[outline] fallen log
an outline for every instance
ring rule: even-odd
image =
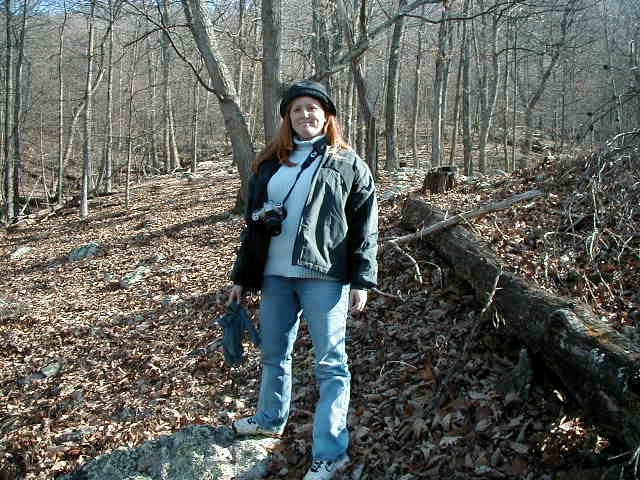
[[[456,274],[470,283],[481,305],[491,305],[502,319],[509,334],[517,338],[533,352],[537,353],[549,369],[555,372],[571,396],[592,415],[592,420],[612,437],[618,439],[634,450],[640,446],[640,347],[596,318],[589,307],[577,301],[552,295],[530,284],[507,270],[490,250],[482,245],[468,230],[460,226],[452,226],[421,237],[447,261],[451,264]],[[415,230],[443,221],[443,215],[420,199],[408,199],[403,208],[402,223],[404,228]]]
[[[392,239],[385,243],[392,243],[397,245],[402,244],[447,228],[472,218],[477,218],[488,214],[494,212],[506,209],[518,203],[534,199],[543,195],[543,192],[536,190],[530,190],[497,202],[481,206],[476,209],[458,214],[447,218],[443,216],[442,220],[426,226],[422,226],[417,232]],[[419,222],[413,229],[421,226]],[[384,248],[384,244],[380,247]]]

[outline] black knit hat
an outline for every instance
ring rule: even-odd
[[[308,80],[302,80],[291,85],[282,98],[280,105],[280,113],[283,119],[288,110],[290,103],[296,98],[304,96],[307,96],[315,98],[321,101],[326,108],[328,113],[335,115],[337,114],[337,110],[324,85],[320,83]]]

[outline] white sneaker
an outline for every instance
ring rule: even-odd
[[[346,455],[337,460],[331,461],[314,460],[303,480],[329,480],[333,478],[336,473],[345,468],[349,461],[349,457]]]
[[[254,416],[249,417],[245,417],[233,422],[232,427],[236,434],[241,435],[259,435],[275,437],[279,437],[282,435],[280,433],[267,430],[259,426]]]

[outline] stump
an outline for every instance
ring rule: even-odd
[[[440,166],[442,167],[437,167],[428,171],[425,177],[422,189],[422,193],[426,193],[428,191],[432,193],[442,193],[451,189],[455,186],[457,167],[451,166]]]

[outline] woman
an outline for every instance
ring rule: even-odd
[[[257,410],[254,416],[238,420],[232,425],[238,434],[281,435],[288,417],[291,395],[291,356],[301,313],[307,321],[315,352],[315,374],[320,394],[314,417],[313,462],[304,480],[331,479],[337,470],[347,463],[348,432],[346,424],[349,398],[350,379],[345,348],[346,321],[348,310],[356,314],[364,309],[368,289],[377,284],[377,206],[373,178],[367,166],[347,145],[341,135],[334,104],[323,85],[312,81],[301,81],[292,85],[283,97],[279,110],[283,119],[277,136],[257,157],[252,166],[246,222],[247,226],[232,274],[233,285],[228,302],[240,302],[246,289],[261,290],[262,379]]]

